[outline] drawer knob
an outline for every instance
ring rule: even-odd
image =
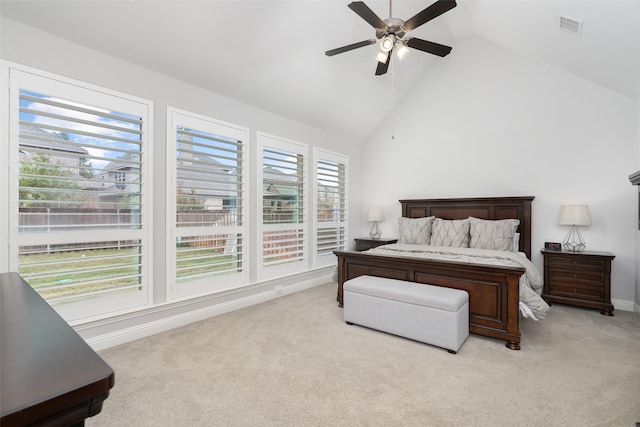
[[[573,293],[575,294],[576,293],[576,289],[574,287],[573,289]]]
[[[573,274],[573,277],[576,278],[577,278],[577,274]]]

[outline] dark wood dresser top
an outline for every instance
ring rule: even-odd
[[[100,412],[102,405],[114,383],[114,373],[110,366],[75,332],[39,294],[16,273],[1,273],[0,281],[0,426],[25,425],[33,423],[51,426],[82,424],[84,419]]]

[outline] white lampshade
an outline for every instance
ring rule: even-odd
[[[397,57],[401,60],[405,58],[409,51],[409,49],[406,45],[402,44],[399,44],[399,46],[397,50],[396,51]]]
[[[379,51],[376,57],[377,61],[383,64],[387,61],[389,53],[388,52],[380,51]]]
[[[367,220],[367,221],[371,222],[372,221],[383,221],[384,219],[384,215],[383,208],[381,207],[373,207],[368,209]]]
[[[587,205],[563,205],[560,209],[558,220],[558,224],[563,225],[591,226],[591,221],[589,209]]]

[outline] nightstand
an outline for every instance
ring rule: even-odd
[[[357,251],[365,251],[382,245],[389,244],[397,243],[397,239],[382,239],[360,238],[354,238],[356,244],[354,249]]]
[[[542,297],[549,303],[561,303],[590,308],[600,309],[602,315],[613,316],[614,307],[611,303],[610,290],[611,262],[615,257],[612,253],[587,251],[573,252],[542,250],[544,258],[544,287]]]

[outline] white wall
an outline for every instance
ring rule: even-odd
[[[252,168],[249,179],[256,180],[255,169],[257,165],[256,132],[260,131],[341,153],[350,156],[351,209],[360,212],[359,185],[360,149],[358,145],[340,136],[253,107],[104,54],[8,19],[1,18],[0,51],[2,59],[54,73],[154,101],[153,182],[156,189],[153,202],[154,226],[153,234],[154,254],[154,302],[160,305],[141,316],[137,314],[78,328],[84,337],[109,336],[115,337],[110,343],[127,338],[116,336],[126,329],[139,336],[169,328],[171,321],[166,319],[171,316],[183,323],[211,315],[210,306],[217,304],[222,307],[216,312],[223,312],[244,305],[236,301],[259,301],[265,298],[264,293],[275,286],[274,281],[224,295],[195,300],[191,303],[164,307],[166,284],[164,258],[166,246],[166,194],[162,190],[165,186],[165,160],[166,107],[168,105],[250,128],[249,164]],[[324,284],[331,274],[330,268],[315,274],[304,274],[294,280],[290,278],[277,282],[293,289],[303,283],[315,283],[320,279]],[[0,271],[6,271],[6,244],[2,244]],[[351,215],[351,230],[359,227],[359,215]],[[257,214],[257,203],[253,203],[249,212],[254,218]],[[6,242],[6,226],[2,226],[0,237]],[[250,281],[256,281],[255,261]],[[254,224],[251,239],[255,242],[256,228]],[[0,188],[0,196],[5,196],[8,190]],[[6,117],[6,105],[0,112]],[[1,223],[6,224],[7,219],[3,215]],[[250,194],[250,200],[255,200],[255,194]],[[106,345],[95,345],[98,349]],[[191,318],[189,312],[196,313]]]
[[[457,41],[451,54],[442,60],[435,62],[429,73],[396,108],[393,117],[380,125],[363,148],[363,208],[360,214],[363,220],[368,206],[384,206],[387,220],[382,224],[383,236],[398,236],[396,219],[401,213],[398,199],[409,198],[503,196],[533,195],[533,261],[541,270],[542,258],[538,250],[547,241],[561,241],[569,229],[556,224],[559,206],[566,203],[590,205],[593,226],[581,229],[589,250],[613,252],[612,297],[617,308],[632,310],[635,297],[635,235],[637,195],[627,176],[637,169],[636,102],[543,63],[532,60],[473,35]],[[368,225],[363,221],[360,233],[367,233]]]

